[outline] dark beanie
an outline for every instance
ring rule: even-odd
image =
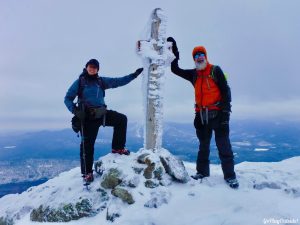
[[[86,64],[85,68],[89,67],[88,66],[88,65],[92,65],[96,67],[97,67],[98,71],[99,69],[99,64],[98,60],[94,59],[90,59]]]

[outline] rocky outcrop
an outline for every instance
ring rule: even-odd
[[[135,202],[131,194],[126,190],[122,188],[116,187],[118,188],[116,188],[111,191],[112,195],[113,195],[121,199],[123,200],[121,201],[128,203],[128,204],[132,204],[135,203]]]
[[[135,173],[137,174],[141,174],[144,169],[145,168],[136,167],[132,167]]]
[[[109,169],[108,173],[105,174],[103,178],[103,181],[101,182],[101,186],[106,189],[112,189],[116,187],[117,186],[122,183],[121,174],[121,173],[118,169],[114,168],[110,168],[112,169]]]
[[[32,204],[22,208],[21,210],[10,213],[8,219],[5,214],[1,214],[0,221],[0,225],[11,225],[23,215],[30,213],[30,220],[38,222],[67,222],[93,216],[106,210],[106,219],[113,222],[122,215],[121,211],[124,204],[130,205],[135,204],[136,200],[143,201],[141,204],[149,208],[156,208],[168,202],[168,191],[160,192],[167,189],[161,186],[168,186],[177,181],[182,182],[186,181],[184,165],[178,160],[175,160],[169,152],[165,150],[159,151],[155,153],[147,150],[140,150],[139,152],[133,153],[129,156],[124,156],[113,154],[109,154],[96,161],[94,167],[96,172],[94,175],[95,180],[87,188],[83,186],[79,170],[73,169],[72,175],[63,174],[56,178],[54,182],[40,187],[36,190],[33,188],[28,190],[26,198],[29,200],[31,195],[33,198]],[[150,190],[152,198],[148,199],[149,194]]]
[[[146,169],[145,169],[143,174],[146,179],[151,179],[153,177],[153,173],[155,169],[156,165],[155,162],[153,162],[149,159],[147,157],[146,162],[147,166]]]
[[[7,218],[1,217],[0,218],[0,225],[13,225],[14,224],[13,220],[6,217]]]
[[[138,186],[140,182],[140,176],[136,175],[134,176],[130,178],[130,177],[124,180],[123,181],[120,185],[120,186],[134,188],[138,187]]]
[[[157,208],[164,204],[168,204],[170,198],[170,194],[168,192],[162,191],[160,192],[153,192],[152,191],[150,200],[145,203],[144,206],[148,208]]]
[[[265,188],[274,189],[281,189],[281,186],[279,184],[272,182],[260,182],[262,183],[257,183],[253,185],[253,188],[259,190],[261,190]]]
[[[150,153],[144,153],[140,154],[137,158],[137,162],[141,164],[145,164],[146,163],[146,159],[149,155],[150,157]]]
[[[153,189],[151,188],[155,188],[159,186],[159,184],[158,183],[151,180],[146,180],[144,184],[145,184],[145,187]]]
[[[168,174],[176,181],[183,183],[187,183],[190,179],[188,174],[182,161],[180,160],[176,157],[170,154],[166,155],[164,155],[160,156],[160,160],[167,174]]]
[[[164,171],[163,167],[160,166],[158,167],[153,171],[154,177],[155,178],[158,180],[162,180]]]
[[[70,203],[62,206],[58,208],[52,208],[48,206],[46,206],[40,205],[37,209],[33,209],[30,215],[30,219],[31,221],[42,222],[68,222],[72,220],[77,220],[84,217],[87,217],[95,215],[96,211],[93,211],[92,206],[89,200],[88,199],[84,199],[74,204]]]
[[[105,169],[104,168],[102,160],[98,160],[100,161],[96,161],[94,164],[94,166],[95,172],[101,176],[104,172]]]
[[[182,161],[171,154],[171,153],[164,149],[161,149],[161,150],[155,153],[149,151],[145,153],[141,153],[137,158],[137,162],[141,164],[146,164],[147,166],[143,174],[146,179],[150,179],[154,178],[160,180],[162,180],[164,172],[165,173],[166,173],[174,179],[172,180],[183,183],[187,183],[189,180],[189,176],[186,170]]]
[[[121,215],[121,211],[120,207],[116,204],[115,203],[111,203],[108,207],[106,213],[106,220],[113,222],[117,219],[116,218],[120,217]]]

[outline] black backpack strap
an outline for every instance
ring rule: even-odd
[[[210,75],[213,80],[217,83],[218,82],[217,77],[215,74],[215,70],[216,66],[213,65],[211,69]],[[193,77],[192,82],[194,86],[196,82],[198,76],[196,70],[195,70],[193,74]]]
[[[98,85],[100,86],[103,91],[103,97],[105,97],[105,90],[106,88],[103,81],[102,77],[98,77],[97,82],[98,80]]]
[[[80,75],[79,78],[78,96],[79,101],[81,98],[82,100],[82,95],[84,88],[86,84],[86,80],[84,76],[85,75]],[[105,97],[105,88],[106,90],[104,83],[102,79],[102,77],[98,77],[97,82],[99,86],[100,86],[103,91],[103,97]]]
[[[211,77],[214,81],[215,82],[217,83],[218,81],[217,77],[215,73],[216,66],[214,64],[211,69],[211,74],[210,72]]]
[[[80,75],[79,77],[79,81],[78,94],[78,99],[79,101],[82,97],[83,90],[86,83],[86,81],[84,77],[84,75]]]

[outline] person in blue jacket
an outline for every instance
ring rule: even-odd
[[[92,59],[87,62],[82,73],[76,81],[71,86],[68,90],[64,99],[64,102],[69,111],[75,115],[75,118],[81,121],[80,131],[82,138],[80,146],[80,150],[81,172],[86,182],[93,182],[93,172],[92,168],[94,159],[94,146],[98,131],[100,126],[110,126],[114,128],[112,142],[112,153],[117,153],[123,155],[129,155],[130,151],[125,148],[127,125],[127,119],[126,115],[120,113],[112,110],[108,110],[104,100],[105,94],[105,89],[114,88],[126,85],[137,77],[143,70],[143,68],[138,68],[135,72],[123,77],[117,78],[103,77],[98,75],[99,69],[99,63],[97,59]],[[78,107],[74,102],[75,97],[78,97]]]

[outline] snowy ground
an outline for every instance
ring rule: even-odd
[[[237,165],[236,170],[241,187],[237,190],[230,189],[224,182],[220,165],[211,165],[211,176],[201,182],[192,180],[185,184],[173,183],[168,186],[160,186],[154,189],[147,189],[142,184],[132,191],[136,204],[128,205],[116,199],[114,203],[120,208],[121,217],[117,218],[113,224],[123,225],[198,225],[202,224],[211,225],[232,225],[285,224],[300,224],[300,157],[296,157],[276,163],[252,163],[245,162]],[[17,225],[38,224],[49,225],[54,223],[44,223],[30,222],[29,214],[31,207],[37,207],[41,204],[57,205],[61,203],[72,202],[80,196],[94,199],[95,205],[99,197],[99,192],[94,191],[99,187],[100,177],[96,177],[89,192],[83,189],[79,168],[74,168],[43,184],[28,190],[21,194],[7,195],[0,199],[0,217],[19,211],[21,219],[17,221]],[[106,211],[104,210],[95,216],[66,223],[70,225],[97,224],[112,224],[112,222],[106,220]],[[134,158],[135,153],[128,157],[108,154],[105,160],[111,160],[118,163],[121,168],[128,169],[127,167]],[[144,208],[145,200],[152,195],[156,195],[162,199],[161,206],[157,208]],[[191,163],[184,163],[190,175],[195,172],[195,165]]]

